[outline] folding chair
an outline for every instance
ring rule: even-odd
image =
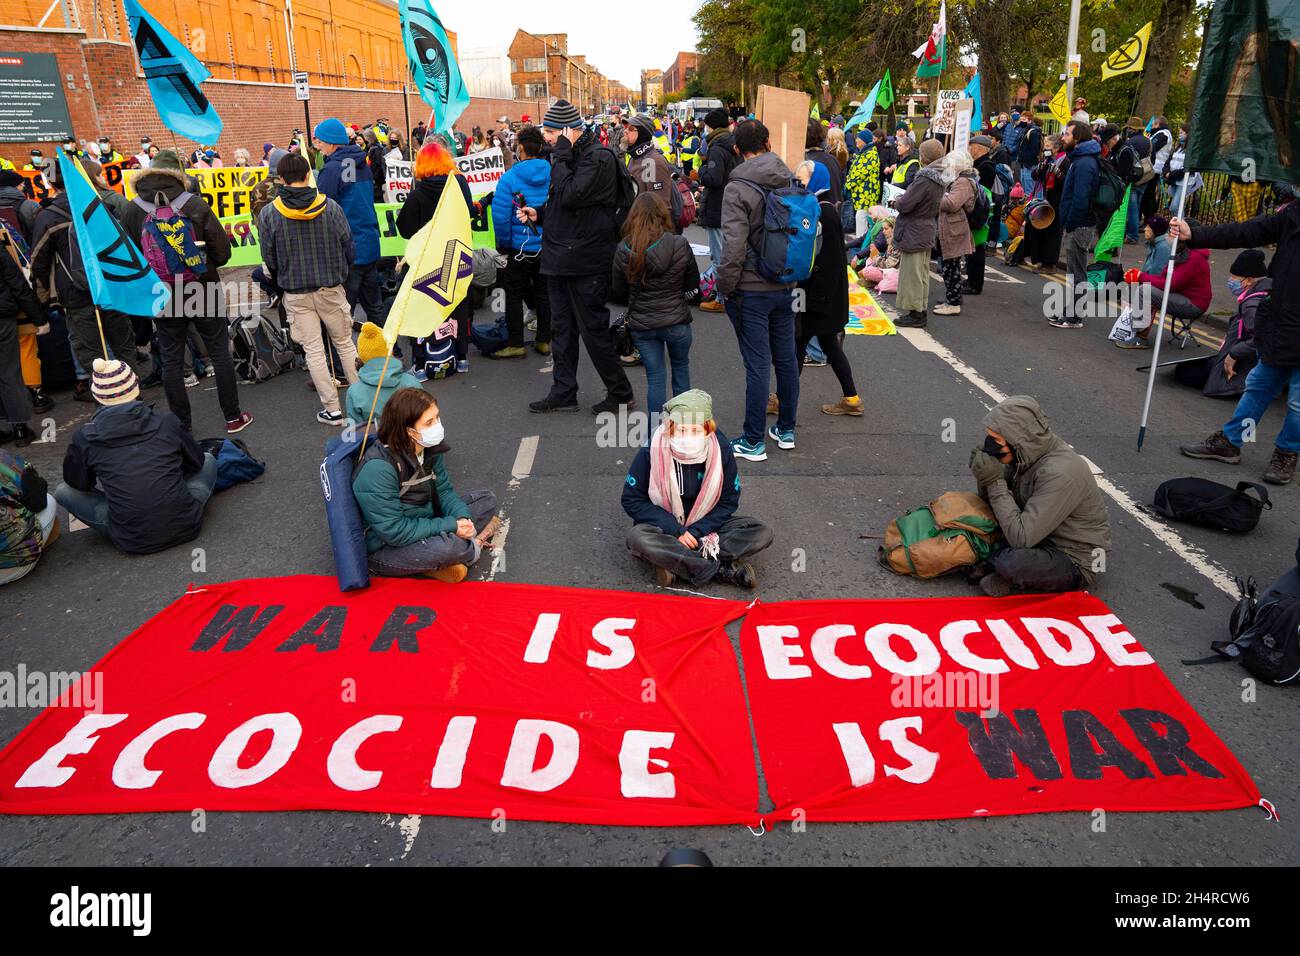
[[[1178,317],[1169,312],[1168,317],[1170,321],[1170,345],[1177,344],[1180,349],[1185,348],[1189,341],[1193,341],[1193,329],[1197,321],[1205,317],[1205,312],[1190,319]]]

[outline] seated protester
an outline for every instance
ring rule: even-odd
[[[399,388],[386,403],[376,439],[369,442],[354,474],[353,489],[367,526],[366,543],[371,574],[386,576],[426,576],[450,583],[462,581],[500,525],[495,496],[489,491],[476,491],[462,498],[455,492],[442,459],[449,449],[435,399],[420,388]]]
[[[0,585],[10,583],[24,577],[34,569],[42,554],[58,538],[57,503],[48,493],[47,484],[34,467],[23,459],[0,449]]]
[[[357,356],[364,364],[358,372],[358,382],[347,389],[344,414],[362,429],[368,421],[378,422],[388,401],[398,389],[407,388],[423,389],[421,383],[409,372],[403,371],[400,359],[388,356],[388,347],[381,328],[367,321],[362,327],[356,343]]]
[[[987,563],[975,566],[982,592],[996,598],[1013,592],[1056,592],[1096,587],[1096,572],[1112,544],[1106,506],[1087,462],[1053,432],[1036,399],[1028,396],[1012,396],[997,404],[982,421],[987,433],[982,449],[973,450],[969,466],[978,483],[980,495],[988,501],[996,517],[1005,542]]]
[[[1146,248],[1146,256],[1140,271],[1150,274],[1162,274],[1166,271],[1170,253],[1170,245],[1168,233],[1169,223],[1165,217],[1153,216],[1148,218],[1143,229],[1144,244]]]
[[[617,302],[626,299],[629,330],[647,371],[647,411],[656,417],[664,405],[669,366],[672,380],[671,395],[690,391],[689,353],[692,341],[691,312],[685,294],[698,289],[700,276],[690,241],[675,233],[670,214],[662,201],[652,193],[643,193],[634,200],[623,228],[623,238],[615,251],[612,272],[612,295]]]
[[[63,463],[64,482],[55,487],[54,497],[67,511],[110,540],[122,552],[142,554],[153,553],[196,538],[201,530],[204,510],[217,482],[217,461],[202,450],[174,413],[157,411],[139,400],[138,378],[122,361],[99,358],[93,361],[92,392],[101,409],[74,433]]]
[[[880,229],[875,241],[865,252],[860,252],[852,264],[865,284],[881,292],[896,292],[898,285],[898,269],[900,257],[894,238],[895,219],[891,216],[879,220]]]
[[[1200,317],[1210,308],[1213,292],[1208,250],[1182,247],[1177,250],[1167,305],[1167,314],[1180,319],[1192,320]],[[1167,272],[1147,273],[1131,268],[1123,275],[1127,284],[1147,283],[1149,288],[1142,291],[1152,322],[1130,338],[1115,340],[1116,347],[1128,349],[1149,349],[1149,338],[1159,313]]]
[[[752,566],[744,559],[771,545],[773,532],[758,519],[734,516],[740,499],[740,483],[730,443],[713,422],[711,397],[701,390],[692,390],[671,398],[664,406],[664,419],[632,462],[622,494],[622,507],[635,523],[626,536],[628,550],[654,566],[656,584],[669,587],[677,576],[697,587],[715,578],[746,589],[757,586]]]
[[[1254,340],[1256,314],[1262,303],[1268,298],[1273,282],[1267,276],[1264,253],[1257,249],[1247,249],[1239,253],[1231,267],[1227,285],[1238,302],[1236,317],[1229,320],[1224,341],[1216,355],[1174,365],[1175,377],[1180,383],[1201,389],[1207,397],[1238,399],[1244,393],[1246,377],[1258,362],[1258,351]]]

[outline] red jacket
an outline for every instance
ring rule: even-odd
[[[1189,249],[1186,260],[1175,263],[1170,291],[1184,296],[1202,311],[1208,310],[1213,296],[1212,276],[1209,266],[1209,257],[1207,249]],[[1156,274],[1139,273],[1139,281],[1150,283],[1154,289],[1164,290],[1165,273]]]

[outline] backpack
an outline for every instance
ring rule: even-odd
[[[911,510],[890,523],[884,535],[884,544],[878,550],[878,562],[895,573],[923,578],[933,578],[988,559],[1000,535],[997,520],[987,503],[976,494],[963,492],[947,492],[923,507]]]
[[[748,180],[737,179],[761,192],[764,199],[764,214],[757,245],[750,241],[746,265],[752,265],[757,273],[768,281],[787,284],[809,279],[822,242],[819,200],[795,179],[791,185],[770,190]]]
[[[218,476],[214,490],[219,492],[228,489],[236,484],[251,481],[262,475],[266,469],[266,463],[255,459],[244,441],[237,438],[213,438],[200,440],[198,443],[204,451],[212,455],[217,460]]]
[[[995,176],[991,191],[993,196],[999,198],[1008,195],[1015,183],[1010,167],[1004,163],[999,163],[994,166]]]
[[[1123,202],[1126,184],[1114,165],[1110,160],[1097,157],[1098,172],[1097,183],[1091,206],[1093,214],[1103,228]]]
[[[437,380],[455,374],[457,360],[454,335],[443,338],[416,338],[414,349],[414,367],[423,369],[428,380]]]
[[[20,260],[16,255],[14,260],[20,263],[29,262],[31,257],[30,246],[30,240],[22,224],[18,206],[0,206],[0,231],[7,234],[8,241],[12,248],[22,256]]]
[[[132,201],[147,213],[141,230],[140,245],[146,260],[157,276],[164,282],[170,284],[179,279],[184,282],[190,282],[206,272],[203,254],[195,240],[193,223],[179,213],[194,195],[183,191],[168,205],[157,205],[137,196]]]
[[[46,483],[33,466],[20,457],[0,449],[0,569],[20,568],[36,563],[40,556],[44,545],[44,535],[37,513],[46,508],[48,491]]]
[[[637,194],[636,186],[626,165],[614,150],[609,147],[597,147],[609,153],[612,158],[616,173],[616,200],[614,213],[616,228],[616,235],[620,235],[628,214]]]
[[[989,191],[975,180],[974,185],[974,201],[971,208],[967,213],[967,221],[972,232],[987,228],[991,217],[992,205]]]
[[[1231,641],[1211,642],[1212,649],[1224,658],[1238,661],[1255,677],[1270,684],[1300,686],[1300,598],[1284,595],[1255,604],[1254,595],[1243,588],[1243,598],[1234,609],[1230,625]],[[1243,614],[1242,605],[1249,605]]]
[[[235,316],[229,322],[230,346],[236,374],[241,381],[251,384],[263,382],[293,366],[295,353],[292,346],[282,331],[265,316],[259,314],[251,316]]]
[[[673,178],[673,190],[670,198],[672,215],[675,224],[679,230],[684,229],[695,222],[697,215],[697,204],[688,182],[674,173]]]
[[[1165,481],[1157,488],[1154,498],[1154,509],[1167,517],[1218,530],[1233,532],[1246,532],[1255,528],[1264,509],[1272,508],[1266,488],[1262,485],[1250,482],[1238,482],[1235,489],[1219,483],[1196,477],[1186,477]],[[1244,492],[1252,487],[1260,497],[1254,498]]]

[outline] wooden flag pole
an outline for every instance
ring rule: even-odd
[[[374,416],[378,398],[392,354],[393,345],[389,344],[379,379],[379,383],[376,387],[371,406],[368,414],[361,448],[358,454],[358,461],[365,450],[370,426]]]
[[[95,312],[96,320],[101,342],[101,346],[105,360],[109,360],[109,353],[107,348],[103,326],[98,305],[95,305]]]

